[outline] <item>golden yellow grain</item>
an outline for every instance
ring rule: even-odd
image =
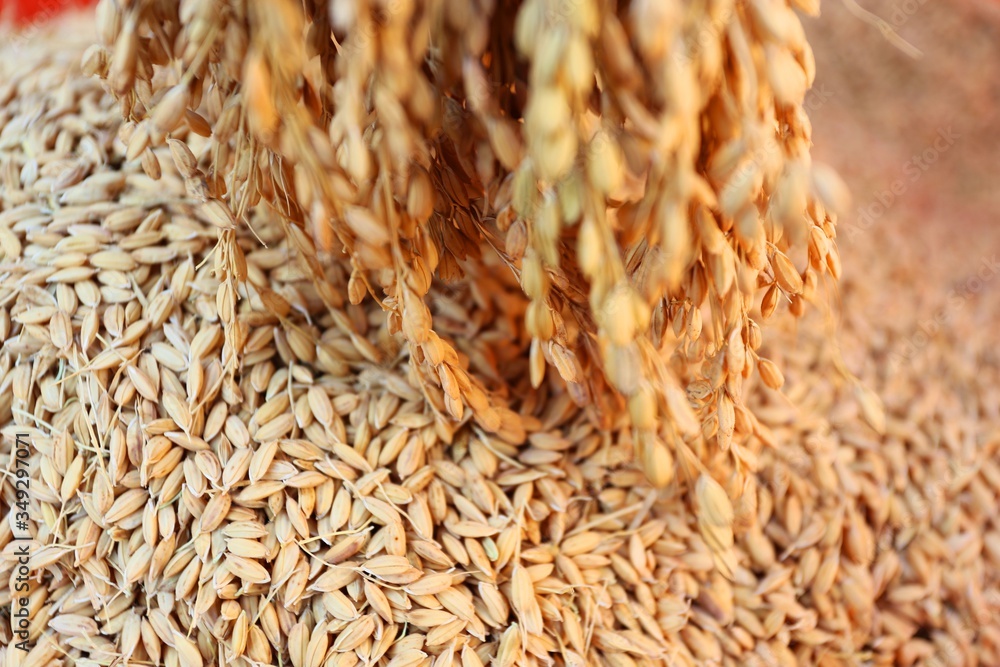
[[[795,314],[817,296],[820,273],[840,274],[833,213],[845,205],[839,182],[824,168],[807,168],[808,128],[795,118],[811,73],[795,15],[780,1],[739,11],[691,5],[670,15],[651,2],[608,13],[598,3],[527,0],[508,21],[496,9],[459,3],[394,6],[294,3],[102,3],[98,12],[103,46],[87,51],[83,71],[107,79],[119,101],[74,70],[85,48],[29,45],[19,59],[3,59],[0,214],[0,431],[7,462],[16,431],[32,435],[32,635],[39,645],[21,664],[269,664],[318,665],[520,664],[840,664],[861,654],[876,665],[939,653],[996,662],[990,641],[974,650],[964,616],[988,617],[1000,536],[972,521],[993,504],[1000,476],[989,464],[997,442],[968,423],[941,424],[934,395],[913,401],[907,413],[856,384],[861,426],[835,380],[822,374],[819,327],[803,327],[795,344],[772,345],[754,319],[775,318],[774,336],[789,341],[781,301]],[[753,370],[785,396],[750,391]],[[968,397],[990,415],[988,380]],[[515,44],[523,60],[495,49],[496,39]],[[989,622],[974,627],[985,638],[998,634]]]

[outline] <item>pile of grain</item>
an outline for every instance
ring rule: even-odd
[[[780,386],[780,370],[759,355],[760,323],[781,301],[800,314],[824,274],[839,274],[833,211],[843,207],[843,188],[830,170],[809,161],[810,127],[802,103],[815,71],[796,9],[815,14],[819,5],[809,0],[714,0],[708,3],[638,2],[622,7],[596,0],[530,0],[521,4],[459,0],[256,2],[237,0],[100,1],[96,12],[102,45],[87,51],[84,68],[104,79],[119,101],[128,158],[152,164],[152,150],[176,139],[194,151],[183,171],[189,195],[206,202],[224,250],[217,266],[227,343],[238,354],[247,337],[231,325],[246,302],[237,295],[244,259],[232,233],[262,201],[283,217],[330,310],[371,298],[385,311],[390,331],[406,340],[411,372],[456,422],[470,411],[480,428],[497,434],[509,391],[461,364],[461,341],[444,330],[428,296],[435,279],[472,285],[484,268],[513,274],[530,301],[516,332],[530,337],[530,380],[535,388],[553,373],[605,429],[627,408],[636,431],[637,455],[652,483],[665,487],[683,447],[720,449],[738,474],[729,492],[737,498],[753,459],[743,446],[755,427],[744,405],[743,383],[758,369],[766,384]],[[751,315],[757,297],[763,298],[763,314]]]
[[[677,475],[659,490],[634,466],[637,435],[627,414],[608,414],[604,430],[553,374],[532,386],[532,340],[522,328],[531,301],[493,255],[463,265],[468,279],[430,286],[426,296],[437,333],[455,343],[452,362],[504,401],[492,431],[466,411],[458,421],[425,379],[375,300],[330,307],[314,277],[309,238],[281,216],[255,207],[218,247],[220,208],[191,193],[190,157],[180,144],[153,148],[129,162],[117,103],[78,69],[87,38],[65,32],[0,57],[0,456],[3,479],[0,576],[0,604],[10,609],[15,567],[11,452],[15,433],[27,433],[32,446],[31,655],[18,654],[6,623],[0,629],[3,665],[234,664],[445,666],[450,665],[992,665],[1000,661],[1000,532],[992,516],[1000,484],[997,462],[1000,365],[984,325],[878,374],[890,342],[912,334],[920,313],[899,301],[900,286],[922,279],[921,261],[906,275],[874,273],[844,286],[867,309],[891,314],[892,326],[872,328],[872,319],[848,318],[844,340],[865,356],[850,361],[889,398],[887,417],[867,397],[860,403],[887,434],[878,437],[857,413],[856,384],[833,368],[842,361],[824,319],[779,317],[770,348],[788,375],[789,394],[750,390],[753,434],[741,446],[759,471],[740,478],[747,490],[731,505],[726,454],[699,441],[676,443]],[[228,262],[247,280],[232,287],[242,306],[226,321]],[[698,407],[713,387],[691,381],[685,398]],[[322,262],[331,285],[348,284],[335,263]],[[877,238],[863,261],[894,240]],[[975,312],[990,314],[996,295]]]
[[[33,448],[32,637],[38,645],[21,664],[143,662],[170,664],[322,664],[475,665],[695,663],[723,652],[708,623],[692,623],[691,599],[704,599],[716,613],[732,613],[733,578],[752,585],[734,547],[733,509],[722,487],[686,447],[678,463],[686,481],[657,492],[632,464],[635,443],[627,415],[600,432],[556,377],[534,389],[529,378],[529,340],[518,331],[528,305],[515,280],[484,261],[474,279],[431,297],[441,328],[462,344],[453,361],[506,388],[519,411],[495,408],[500,424],[491,434],[469,417],[457,423],[411,369],[376,302],[326,309],[294,229],[262,210],[230,233],[231,246],[216,246],[218,209],[192,198],[184,188],[190,155],[179,142],[128,162],[116,107],[97,82],[72,70],[81,52],[44,41],[4,63],[3,202],[0,223],[4,256],[2,388],[5,460],[16,432],[27,433]],[[246,281],[233,289],[247,304],[230,324],[244,336],[238,355],[224,334],[225,247],[240,249]],[[2,540],[12,556],[12,525],[4,523]]]

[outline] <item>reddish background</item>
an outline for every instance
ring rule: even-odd
[[[44,20],[72,8],[87,6],[93,4],[94,0],[0,0],[0,18],[13,21],[22,24],[28,23],[34,20]]]

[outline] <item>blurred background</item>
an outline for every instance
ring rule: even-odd
[[[842,344],[849,367],[879,389],[890,412],[905,413],[913,389],[903,386],[929,373],[943,373],[959,358],[965,358],[972,374],[994,375],[1000,359],[996,343],[1000,342],[1000,225],[1000,41],[1000,2],[989,0],[859,0],[867,10],[884,19],[902,39],[923,54],[916,59],[891,43],[880,30],[850,11],[851,0],[822,2],[822,17],[803,20],[816,60],[817,77],[809,110],[814,132],[813,158],[832,164],[847,182],[853,195],[852,214],[837,224],[845,277],[840,288]],[[975,403],[973,384],[953,377],[945,382],[958,401]],[[977,419],[998,419],[997,415],[976,415]]]
[[[844,233],[855,223],[871,228],[893,219],[920,226],[913,242],[938,240],[938,232],[952,232],[954,242],[975,241],[976,233],[989,233],[995,213],[1000,212],[1000,190],[995,183],[1000,165],[1000,2],[989,0],[862,0],[865,8],[887,21],[901,37],[924,54],[919,58],[910,57],[888,41],[877,28],[860,20],[839,0],[823,2],[821,18],[803,20],[817,60],[817,76],[810,113],[814,126],[815,158],[832,163],[849,183],[854,197],[853,218],[841,222]],[[880,214],[879,198],[899,180],[893,200]],[[939,138],[950,133],[951,146]]]

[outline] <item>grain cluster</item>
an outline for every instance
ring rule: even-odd
[[[781,371],[760,354],[760,323],[781,304],[800,314],[823,276],[840,274],[834,220],[845,194],[833,172],[809,160],[810,126],[802,104],[814,75],[814,61],[795,10],[815,14],[814,2],[779,0],[617,3],[600,0],[528,0],[523,3],[457,0],[368,1],[101,0],[96,14],[102,43],[88,51],[83,67],[102,78],[119,103],[128,158],[154,167],[151,154],[166,143],[183,156],[187,194],[204,202],[218,231],[219,300],[227,344],[238,353],[248,338],[236,325],[245,263],[233,234],[262,203],[276,211],[306,261],[329,310],[371,299],[384,311],[390,334],[402,333],[412,371],[443,413],[460,423],[467,413],[488,433],[499,433],[509,402],[502,388],[464,366],[459,341],[446,334],[428,296],[436,280],[454,285],[474,281],[483,269],[513,274],[529,302],[516,331],[530,338],[530,380],[536,388],[554,374],[603,429],[627,410],[635,431],[637,457],[653,483],[668,485],[682,446],[719,448],[741,477],[754,465],[743,447],[754,426],[743,397],[743,382],[757,371],[769,386],[781,386]]]

